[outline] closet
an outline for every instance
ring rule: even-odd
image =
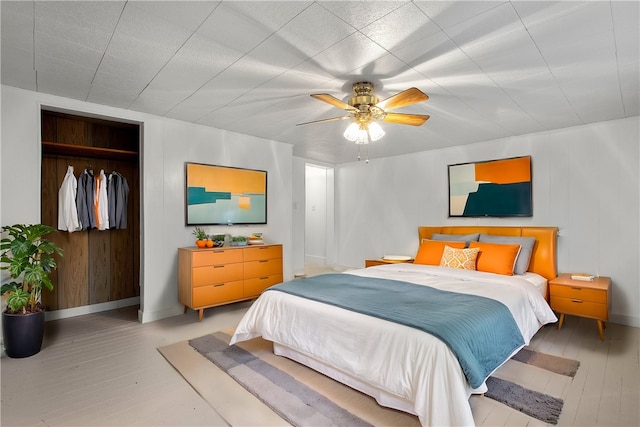
[[[124,123],[51,111],[41,110],[42,157],[41,182],[41,223],[57,228],[58,222],[58,192],[69,166],[73,166],[76,179],[86,169],[92,169],[96,177],[102,168],[106,174],[116,171],[126,178],[129,188],[127,208],[127,228],[99,231],[95,229],[74,232],[60,231],[47,236],[64,249],[64,256],[57,259],[58,267],[52,275],[54,291],[43,291],[43,301],[48,310],[65,309],[131,298],[140,295],[139,281],[140,273],[140,189],[139,168],[140,124]]]

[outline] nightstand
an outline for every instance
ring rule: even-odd
[[[376,259],[369,259],[365,260],[365,268],[381,265],[399,263],[413,263],[413,259],[398,261],[394,260]]]
[[[602,276],[596,277],[591,281],[571,280],[571,274],[563,274],[549,282],[550,302],[551,308],[560,314],[558,329],[563,326],[565,314],[573,315],[596,319],[597,321],[600,338],[604,342],[604,332],[605,322],[608,321],[608,313],[610,298],[611,278]]]

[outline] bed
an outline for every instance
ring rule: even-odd
[[[273,342],[274,353],[297,361],[375,398],[379,404],[417,415],[422,425],[474,425],[469,396],[487,391],[485,379],[528,342],[543,325],[557,321],[546,300],[548,280],[556,277],[556,227],[507,227],[447,226],[443,227],[418,227],[419,247],[415,263],[395,263],[288,282],[265,291],[248,310],[236,329],[230,345],[260,336]],[[511,261],[512,274],[494,271],[492,251],[511,254],[518,251]],[[518,256],[529,257],[524,268]],[[364,301],[356,304],[359,293],[365,294]],[[457,298],[447,304],[437,298]],[[468,258],[475,256],[472,269]],[[460,268],[459,261],[468,268]]]

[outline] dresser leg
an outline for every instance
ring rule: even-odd
[[[565,314],[561,312],[558,324],[558,330],[562,328],[564,322],[565,316]]]
[[[186,305],[185,304],[183,314],[186,314],[188,310],[188,306]]]
[[[598,329],[601,342],[602,341],[604,341],[604,328],[605,326],[603,321],[599,320],[598,321]]]
[[[201,322],[203,317],[203,313],[204,309],[199,309],[198,318],[199,318],[199,322]]]

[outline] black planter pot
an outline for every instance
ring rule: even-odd
[[[41,349],[44,334],[45,318],[44,310],[39,312],[26,314],[14,314],[2,313],[2,324],[3,342],[7,356],[14,358],[22,358],[31,356],[38,353]]]

